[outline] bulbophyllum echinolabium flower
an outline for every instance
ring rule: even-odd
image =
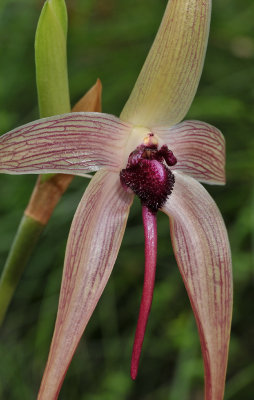
[[[224,140],[220,131],[207,123],[196,121],[180,122],[188,110],[195,94],[202,70],[210,23],[211,0],[171,0],[168,4],[160,28],[133,90],[119,118],[104,113],[71,113],[39,120],[17,128],[0,138],[0,171],[13,174],[58,172],[81,175],[90,171],[98,171],[92,179],[76,211],[69,234],[57,318],[49,356],[38,398],[47,400],[56,399],[74,352],[112,271],[121,243],[134,193],[141,199],[145,236],[145,279],[137,328],[134,342],[131,366],[131,376],[135,380],[147,320],[152,300],[155,273],[157,248],[156,217],[158,209],[169,216],[171,237],[176,260],[186,287],[195,316],[200,337],[205,369],[205,396],[207,400],[219,400],[223,398],[229,339],[232,307],[232,279],[230,251],[226,229],[217,206],[199,181],[214,184],[224,184]]]

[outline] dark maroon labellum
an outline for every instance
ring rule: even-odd
[[[147,146],[141,145],[129,155],[127,167],[120,172],[120,178],[123,186],[130,188],[140,199],[142,204],[146,206],[150,211],[155,212],[164,205],[167,198],[171,193],[175,182],[174,176],[170,169],[165,164],[165,163],[169,166],[175,165],[177,161],[171,150],[164,144],[159,151],[156,145]]]

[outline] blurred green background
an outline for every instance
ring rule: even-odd
[[[203,367],[197,331],[187,296],[173,256],[170,241],[168,219],[161,213],[158,218],[159,241],[157,277],[152,309],[145,339],[139,374],[136,382],[132,382],[129,376],[130,357],[143,280],[143,232],[139,201],[132,208],[124,240],[112,276],[91,320],[68,372],[59,398],[63,400],[203,400]],[[203,120],[220,128],[225,135],[227,146],[227,185],[223,187],[206,186],[221,210],[228,228],[233,254],[234,282],[234,311],[225,400],[253,400],[254,396],[254,139],[253,131],[254,123],[254,0],[214,0],[211,29],[205,66],[198,92],[187,117]],[[67,0],[69,15],[68,53],[70,88],[72,104],[100,77],[103,85],[103,111],[118,115],[126,101],[154,37],[167,2],[162,0]],[[49,348],[56,313],[66,240],[74,211],[87,184],[86,179],[76,178],[55,211],[21,280],[1,331],[0,348],[0,399],[29,400],[35,399]],[[36,26],[43,0],[0,0],[0,133],[37,118],[38,112],[36,95],[33,44]],[[0,269],[4,264],[10,245],[34,184],[36,176],[2,176],[0,178]]]

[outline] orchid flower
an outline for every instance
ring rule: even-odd
[[[135,194],[141,199],[145,238],[145,274],[143,291],[131,362],[131,377],[136,378],[143,339],[152,300],[155,274],[157,247],[156,216],[158,210],[163,212],[169,217],[171,238],[176,259],[196,318],[204,361],[205,375],[205,396],[207,400],[219,400],[223,399],[232,309],[232,279],[230,251],[226,229],[217,206],[199,181],[212,184],[225,184],[224,168],[225,154],[224,139],[220,131],[207,123],[196,121],[180,122],[187,112],[195,94],[202,70],[209,32],[211,0],[170,0],[168,4],[157,35],[132,92],[119,118],[104,113],[72,113],[38,120],[17,128],[0,138],[0,171],[11,174],[38,173],[66,173],[80,175],[92,171],[98,171],[92,179],[77,209],[71,227],[67,245],[57,318],[49,356],[38,398],[48,400],[57,398],[65,375],[79,341],[109,278],[120,248],[130,208]]]

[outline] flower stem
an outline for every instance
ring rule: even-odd
[[[156,213],[151,212],[146,206],[142,206],[142,212],[144,229],[145,243],[145,262],[144,283],[137,326],[136,329],[131,362],[131,378],[135,380],[138,372],[138,368],[144,336],[152,302],[155,278],[157,249],[157,226]]]
[[[39,222],[25,215],[24,215],[21,221],[14,240],[1,277],[0,284],[0,326],[2,323],[11,299],[20,279],[20,277],[25,267],[27,262],[44,226]]]

